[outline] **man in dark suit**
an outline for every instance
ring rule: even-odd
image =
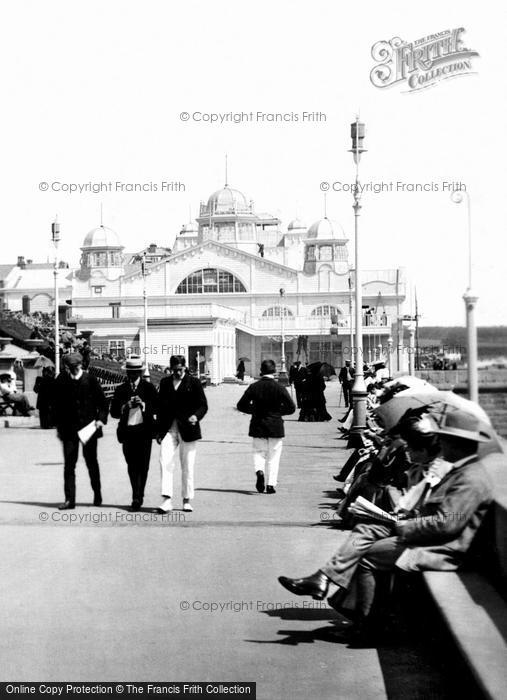
[[[117,437],[122,446],[124,456],[127,463],[129,476],[132,488],[132,511],[139,511],[143,503],[144,497],[144,491],[147,479],[155,427],[155,416],[157,412],[158,396],[156,389],[152,384],[142,378],[143,364],[141,357],[132,355],[126,362],[125,368],[128,375],[125,382],[116,388],[110,410],[111,416],[119,419],[117,430]]]
[[[176,454],[179,448],[182,475],[183,511],[193,511],[190,501],[194,498],[194,469],[197,442],[201,437],[200,422],[207,412],[208,406],[201,382],[186,371],[186,360],[181,354],[170,357],[170,375],[162,378],[159,389],[159,399],[157,419],[157,442],[161,443],[160,460],[162,479],[162,503],[158,512],[166,513],[172,510],[173,476]]]
[[[259,493],[263,493],[265,489],[265,472],[267,479],[267,486],[266,493],[272,494],[276,493],[277,478],[282,448],[282,440],[284,436],[284,428],[282,416],[293,414],[296,408],[288,392],[274,378],[276,367],[273,360],[264,360],[261,364],[261,379],[249,386],[237,404],[237,409],[244,413],[252,415],[248,434],[253,438],[253,449],[254,467],[257,475],[256,488]]]
[[[55,419],[58,436],[62,442],[64,455],[64,480],[65,502],[59,506],[60,510],[73,509],[75,505],[75,469],[78,457],[80,439],[77,431],[94,422],[95,432],[83,445],[83,455],[89,473],[91,485],[94,493],[94,505],[98,506],[102,504],[100,474],[97,456],[97,439],[102,436],[102,428],[107,423],[108,409],[107,401],[100,384],[97,379],[82,369],[82,356],[78,353],[71,353],[65,356],[66,370],[60,373],[55,381]]]
[[[459,410],[446,413],[441,424],[428,429],[438,435],[443,459],[453,466],[438,483],[424,494],[417,510],[394,522],[363,524],[359,533],[355,527],[357,557],[350,558],[345,569],[339,565],[344,553],[338,550],[332,559],[314,574],[306,578],[294,579],[279,576],[279,581],[285,588],[298,595],[310,595],[316,599],[322,599],[333,582],[339,589],[331,596],[335,603],[346,596],[348,586],[354,574],[357,582],[357,603],[356,608],[360,634],[367,627],[376,589],[375,572],[398,569],[408,572],[431,570],[455,570],[464,563],[465,556],[492,500],[492,484],[484,466],[478,458],[477,451],[479,442],[485,442],[489,439],[480,433],[478,419],[471,414]],[[407,439],[411,460],[415,463],[419,462],[421,447]]]
[[[346,407],[352,406],[352,388],[354,381],[354,371],[351,365],[350,360],[346,360],[344,366],[340,370],[338,377],[340,383],[342,387],[343,394]]]
[[[307,375],[306,369],[304,368],[299,360],[296,360],[289,370],[289,383],[291,386],[294,385],[296,397],[296,402],[297,408],[301,408],[302,404],[302,386],[305,379]]]

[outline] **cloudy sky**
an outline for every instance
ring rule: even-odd
[[[470,195],[474,244],[474,289],[480,297],[477,320],[481,325],[506,323],[507,297],[503,292],[507,256],[505,175],[506,107],[504,40],[505,9],[493,2],[428,2],[409,15],[403,2],[338,3],[334,0],[233,2],[224,0],[176,3],[159,0],[57,1],[26,1],[4,7],[0,46],[3,107],[1,191],[3,237],[0,262],[12,262],[18,254],[44,261],[51,253],[49,225],[57,212],[62,228],[62,257],[76,264],[84,235],[99,223],[102,202],[105,224],[117,231],[128,251],[152,242],[170,246],[182,224],[197,213],[199,202],[224,184],[224,153],[229,153],[229,183],[255,200],[257,210],[279,215],[285,226],[297,215],[309,224],[324,214],[320,182],[347,183],[355,178],[348,130],[358,110],[368,129],[360,179],[365,183],[393,183],[392,191],[364,194],[361,227],[364,266],[372,269],[404,265],[418,295],[423,324],[462,324],[464,317],[463,293],[467,285],[467,204],[454,205],[443,182],[463,182]],[[474,75],[439,81],[435,87],[410,93],[404,83],[379,90],[370,80],[373,44],[398,36],[409,42],[456,27],[465,27],[464,44],[481,55],[472,60]],[[349,238],[353,233],[352,196],[347,192],[330,190],[327,199],[328,216],[340,222]],[[205,122],[200,115],[232,113],[298,114],[298,121]],[[113,191],[72,193],[57,191],[62,184],[111,183]],[[116,183],[157,184],[157,191],[137,192],[116,191]],[[399,182],[407,186],[423,182],[432,192],[397,191]],[[324,113],[326,120],[302,122],[302,112]],[[162,191],[162,183],[183,182],[181,191]]]

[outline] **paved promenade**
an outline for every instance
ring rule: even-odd
[[[2,486],[0,517],[1,597],[0,680],[139,681],[257,681],[258,699],[407,697],[407,686],[435,697],[445,697],[441,675],[421,648],[351,649],[337,642],[333,634],[345,621],[323,603],[292,596],[278,585],[277,576],[310,574],[331,553],[344,535],[332,527],[333,476],[348,454],[342,441],[336,439],[335,423],[297,423],[297,414],[286,421],[286,437],[277,495],[256,494],[246,418],[233,408],[245,387],[226,385],[206,390],[211,410],[203,422],[203,438],[197,452],[195,513],[178,510],[165,517],[153,513],[159,502],[158,445],[154,446],[143,513],[129,514],[130,486],[121,450],[115,439],[115,421],[111,421],[99,446],[104,505],[98,509],[90,505],[92,493],[82,459],[77,468],[77,509],[61,513],[54,508],[63,498],[61,447],[54,432],[25,427],[0,428],[0,478]],[[338,384],[327,385],[329,412],[337,416]]]

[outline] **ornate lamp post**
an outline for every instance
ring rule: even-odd
[[[387,361],[388,359],[387,365],[389,377],[389,381],[393,378],[392,373],[392,359],[393,343],[393,339],[390,335],[387,340],[387,348],[388,356]]]
[[[55,220],[52,224],[52,241],[55,249],[54,270],[54,295],[55,317],[54,335],[55,345],[55,373],[57,376],[60,372],[60,355],[59,332],[59,301],[58,278],[58,244],[60,240],[60,226],[55,216]]]
[[[415,332],[416,328],[413,320],[411,320],[407,327],[409,334],[409,375],[414,377],[415,371]]]
[[[452,191],[451,198],[454,203],[461,204],[466,198],[467,208],[468,230],[468,286],[463,296],[466,310],[467,340],[467,374],[469,399],[478,402],[479,398],[478,381],[478,371],[477,362],[478,358],[477,339],[477,332],[475,320],[475,307],[479,297],[472,290],[472,242],[471,209],[469,192],[465,191]]]
[[[362,153],[364,153],[363,142],[365,135],[365,126],[356,116],[356,121],[351,124],[352,147],[350,151],[353,155],[354,162],[356,166],[356,174],[355,185],[353,194],[354,200],[353,206],[355,219],[355,346],[355,368],[354,383],[352,388],[353,410],[353,422],[349,442],[349,447],[361,446],[361,437],[366,427],[366,388],[364,380],[363,367],[362,308],[362,290],[360,260],[359,233],[359,219],[361,207],[360,201],[361,197],[359,182],[359,164]]]
[[[144,324],[143,335],[144,347],[143,351],[145,360],[145,366],[143,376],[148,379],[150,375],[149,370],[149,366],[147,358],[148,348],[148,299],[147,295],[146,272],[146,252],[143,252],[141,263],[141,267],[143,280],[143,295],[144,317]]]
[[[348,281],[349,295],[348,299],[349,303],[349,354],[350,352],[349,359],[352,360],[353,356],[354,341],[353,322],[353,311],[352,292],[352,288],[351,271],[349,271]]]
[[[281,363],[280,370],[278,376],[278,382],[284,386],[288,386],[288,377],[286,369],[285,344],[285,308],[283,305],[283,301],[285,294],[285,289],[281,287],[279,291],[280,295],[280,309],[281,331]]]

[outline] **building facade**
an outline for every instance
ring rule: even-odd
[[[297,218],[283,231],[279,219],[268,214],[257,214],[253,203],[240,192],[226,185],[201,203],[197,220],[183,226],[170,253],[144,266],[129,264],[136,256],[126,256],[118,235],[102,225],[89,233],[84,240],[80,268],[74,272],[72,283],[72,320],[78,330],[92,330],[91,342],[100,354],[124,355],[140,350],[150,363],[166,366],[171,354],[185,354],[191,367],[209,374],[213,384],[234,375],[239,358],[244,358],[247,374],[256,375],[262,358],[273,358],[279,365],[282,354],[282,333],[287,366],[296,359],[306,362],[325,360],[338,367],[351,356],[351,311],[354,286],[354,272],[349,262],[348,242],[341,227],[325,217],[308,227]],[[363,271],[363,342],[366,362],[386,355],[388,336],[398,343],[398,320],[402,315],[405,296],[405,282],[403,269]],[[145,295],[147,311],[147,338],[144,332]]]
[[[16,264],[0,266],[0,310],[7,310],[15,312],[32,313],[37,311],[43,313],[54,313],[54,263],[34,263],[29,259],[25,260],[24,256],[18,256]],[[67,263],[61,262],[58,271],[58,288],[60,311],[60,316],[65,317],[65,313],[72,294],[72,273]]]

